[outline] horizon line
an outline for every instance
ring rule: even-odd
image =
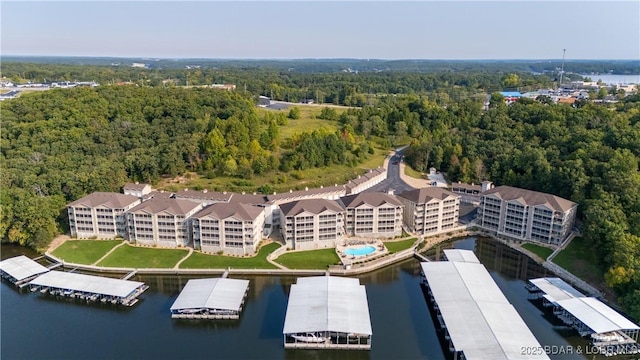
[[[135,59],[156,61],[163,60],[197,60],[250,61],[289,61],[312,60],[349,60],[372,61],[562,61],[562,58],[468,58],[464,59],[448,58],[388,58],[344,57],[327,57],[323,58],[315,57],[293,57],[289,58],[257,57],[170,57],[148,56],[122,56],[100,55],[31,55],[9,54],[1,54],[0,58],[11,57],[42,58],[83,58],[98,59],[102,58],[117,59]],[[637,61],[640,67],[640,60],[629,58],[581,58],[579,59],[565,59],[564,62],[571,61]]]

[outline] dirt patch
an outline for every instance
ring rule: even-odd
[[[70,239],[71,238],[67,235],[59,235],[53,239],[49,245],[48,249],[47,247],[47,252],[51,253],[54,250],[66,241]]]

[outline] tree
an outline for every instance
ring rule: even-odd
[[[300,117],[300,110],[298,107],[294,107],[289,111],[288,116],[291,119],[299,119]]]

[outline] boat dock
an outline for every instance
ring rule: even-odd
[[[284,349],[313,349],[370,350],[372,332],[365,286],[360,284],[359,279],[330,276],[317,276],[297,279],[297,283],[292,285],[289,297],[283,332]]]
[[[455,360],[462,359],[550,359],[544,352],[524,353],[521,349],[543,349],[543,348],[512,305],[506,298],[487,270],[470,250],[454,250],[445,254],[450,261],[422,262],[421,267],[423,275],[423,284],[426,288],[427,298],[433,311],[437,329]]]
[[[564,324],[573,328],[583,337],[590,337],[593,346],[597,351],[606,356],[621,355],[631,355],[640,354],[640,346],[638,342],[640,327],[596,298],[585,296],[570,285],[558,278],[538,278],[529,280],[526,287],[530,294],[528,298],[532,300],[543,299],[543,306],[552,308],[554,316],[562,320]]]
[[[170,309],[172,318],[183,319],[239,319],[249,288],[249,280],[235,279],[230,279],[224,278],[196,279],[189,280],[173,304]]]
[[[138,302],[138,296],[148,289],[148,286],[141,282],[130,281],[89,275],[57,271],[50,271],[30,281],[29,285],[32,292],[40,291],[40,293],[67,297],[82,300],[123,305],[128,306],[132,306]]]
[[[50,269],[23,255],[7,259],[0,262],[0,273],[3,279],[7,280],[16,286],[22,287],[29,281],[42,274],[49,272]]]
[[[132,271],[121,278],[121,280],[127,280],[131,278],[136,275],[137,271],[135,270]]]

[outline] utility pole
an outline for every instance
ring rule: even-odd
[[[564,71],[564,63],[565,59],[566,49],[563,49],[563,54],[561,68],[560,73],[560,77],[558,86],[561,90],[562,88],[562,82]]]

